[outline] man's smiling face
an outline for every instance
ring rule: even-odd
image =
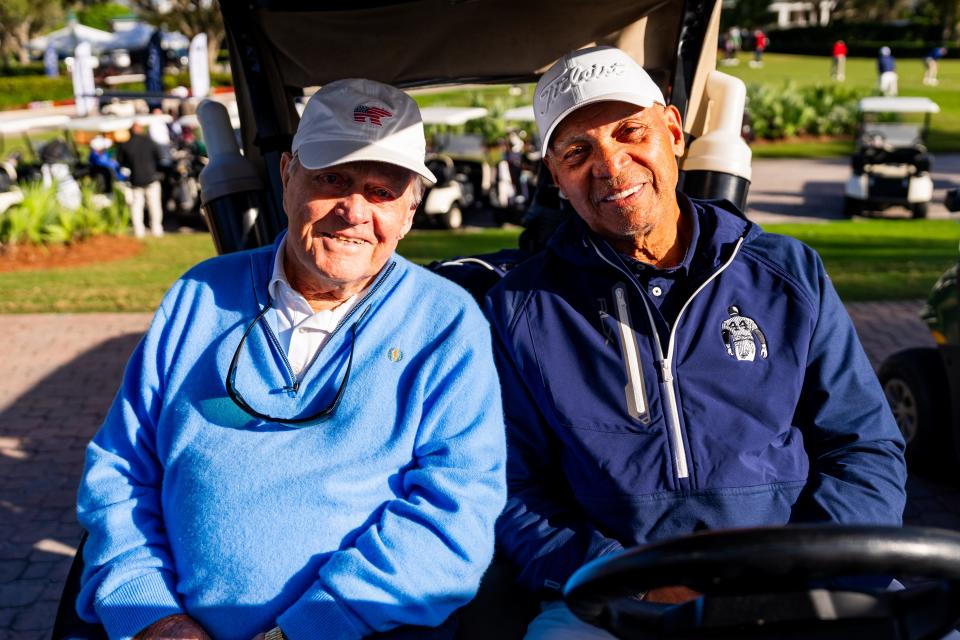
[[[679,114],[675,107],[655,104],[646,108],[615,101],[602,101],[582,107],[563,119],[551,137],[549,150],[544,159],[556,183],[577,212],[594,232],[615,244],[649,234],[662,222],[675,220],[672,214],[677,209],[676,190],[678,175],[676,158],[684,152],[684,141]]]
[[[297,159],[285,154],[281,162],[284,191],[283,201],[289,228],[286,244],[285,269],[292,285],[301,284],[314,291],[340,290],[352,295],[361,290],[380,271],[395,249],[398,242],[411,228],[416,202],[414,173],[384,162],[353,162],[315,170],[304,168]]]

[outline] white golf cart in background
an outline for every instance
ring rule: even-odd
[[[859,120],[854,152],[851,159],[852,173],[845,186],[844,214],[848,217],[899,205],[909,209],[913,218],[925,218],[933,192],[933,183],[930,173],[932,158],[925,147],[931,116],[940,111],[939,106],[927,97],[869,97],[859,101]]]
[[[421,113],[426,130],[433,143],[426,159],[426,165],[437,178],[437,183],[428,189],[418,211],[418,221],[448,229],[458,229],[464,225],[464,211],[482,202],[482,196],[489,191],[491,170],[486,162],[484,142],[481,136],[454,132],[453,129],[461,127],[467,123],[487,116],[487,109],[480,107],[459,107],[434,106],[421,108]]]

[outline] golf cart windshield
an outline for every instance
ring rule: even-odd
[[[891,149],[909,148],[924,144],[929,130],[930,116],[940,112],[939,106],[931,100],[923,97],[871,97],[860,100],[858,107],[861,115],[861,141],[864,146],[885,147]]]

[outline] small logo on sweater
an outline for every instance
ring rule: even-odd
[[[403,356],[402,351],[396,347],[392,347],[387,352],[387,356],[389,360],[396,363],[402,360]]]
[[[754,320],[741,314],[739,309],[736,305],[732,305],[728,307],[729,317],[721,323],[721,335],[727,354],[741,361],[754,361],[756,356],[758,342],[760,347],[760,357],[765,360],[768,356],[768,349],[765,335]]]

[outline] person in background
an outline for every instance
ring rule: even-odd
[[[142,123],[136,120],[131,128],[129,140],[118,145],[117,162],[128,171],[128,180],[132,223],[135,237],[141,238],[145,236],[144,213],[145,206],[149,213],[151,234],[158,238],[163,236],[163,215],[159,167],[161,158],[160,148],[146,133]]]
[[[898,79],[895,60],[889,47],[884,46],[879,49],[877,62],[878,78],[878,88],[882,95],[887,96],[896,96],[898,93]]]
[[[494,550],[494,523],[505,502],[505,443],[499,386],[487,321],[467,291],[394,253],[434,175],[425,167],[423,127],[418,105],[402,91],[371,80],[350,79],[327,83],[310,98],[280,169],[288,227],[272,246],[224,255],[197,265],[172,286],[129,362],[122,385],[105,422],[89,446],[78,498],[78,519],[88,533],[78,611],[83,619],[101,622],[111,637],[265,640],[352,640],[404,626],[409,637],[423,637],[473,597]]]
[[[111,193],[113,189],[114,181],[124,181],[125,177],[121,172],[120,164],[110,155],[109,150],[112,145],[110,140],[102,136],[96,136],[89,143],[90,151],[88,157],[88,163],[90,167],[91,176],[99,179],[104,193]]]
[[[847,46],[843,40],[838,40],[834,43],[832,51],[831,74],[831,78],[838,81],[845,81],[845,65],[847,54]]]
[[[750,64],[751,67],[761,67],[762,63],[763,53],[769,44],[769,40],[766,34],[760,29],[756,29],[753,34],[754,38],[754,59]]]
[[[791,238],[765,232],[726,201],[699,201],[677,192],[678,165],[686,144],[679,111],[666,103],[661,90],[632,58],[613,47],[595,47],[566,54],[540,78],[534,96],[534,111],[542,137],[543,161],[574,214],[553,234],[546,249],[518,265],[490,290],[487,301],[502,384],[508,443],[508,503],[496,527],[501,550],[519,569],[518,583],[543,599],[543,611],[526,630],[528,639],[613,638],[575,618],[560,598],[560,589],[575,570],[587,561],[633,546],[712,529],[794,523],[900,525],[905,498],[904,442],[878,381],[821,260],[812,249]],[[652,602],[679,602],[698,596],[681,584],[636,595]]]
[[[939,46],[932,49],[924,59],[924,68],[923,85],[935,86],[939,83],[938,76],[938,62],[946,55],[947,51],[946,47]]]

